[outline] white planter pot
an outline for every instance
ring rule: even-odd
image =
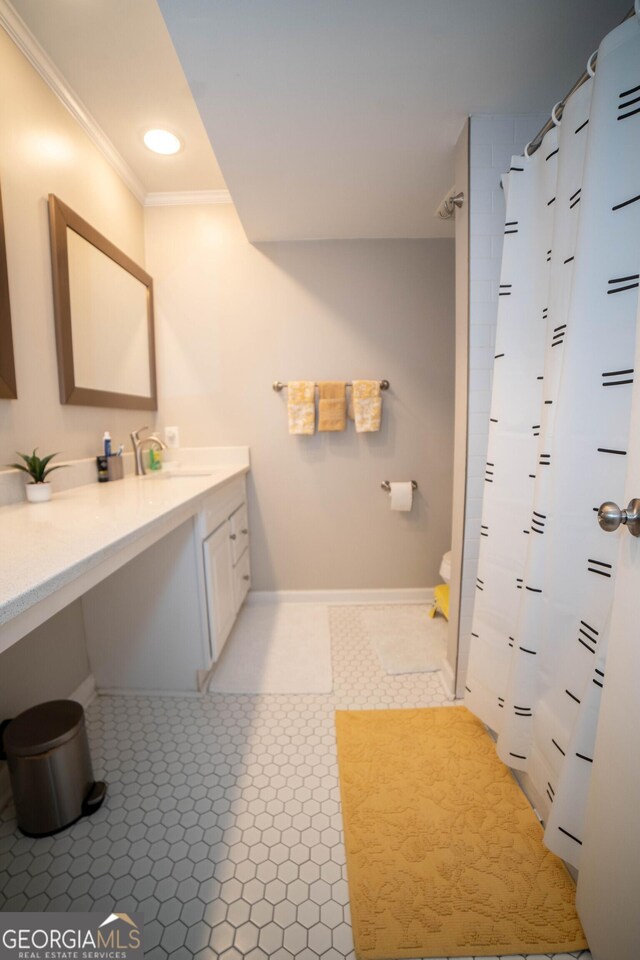
[[[27,499],[30,502],[45,502],[50,500],[52,495],[52,487],[50,482],[46,482],[42,483],[27,483],[25,487]]]

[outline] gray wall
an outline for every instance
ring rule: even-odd
[[[64,458],[89,456],[99,451],[103,430],[110,429],[115,440],[125,439],[128,431],[146,421],[146,413],[61,405],[59,399],[54,329],[47,201],[49,192],[56,194],[139,263],[144,261],[143,209],[105,159],[5,33],[0,28],[0,187],[3,201],[18,400],[0,400],[0,467],[15,460],[15,450],[60,451]],[[69,696],[90,673],[80,604],[73,604],[0,656],[0,718],[10,716],[42,700]],[[2,550],[10,555],[11,544],[2,542]]]
[[[64,459],[90,456],[100,451],[102,433],[109,428],[115,441],[124,441],[131,429],[149,421],[143,411],[102,410],[95,407],[60,405],[54,327],[47,196],[54,193],[138,263],[144,264],[143,209],[96,147],[4,32],[0,28],[0,88],[2,95],[0,114],[0,186],[3,201],[18,400],[0,400],[0,467],[15,460],[15,451],[39,447],[42,452],[60,451]]]
[[[33,705],[47,700],[68,697],[90,675],[90,670],[84,636],[84,626],[81,602],[77,601],[71,604],[1,654],[0,663],[0,719],[14,716]]]
[[[252,458],[251,501],[253,588],[262,590],[418,587],[436,584],[441,554],[450,547],[453,432],[454,349],[454,253],[452,240],[314,241],[249,245],[232,205],[152,208],[145,210],[147,266],[155,278],[160,400],[159,425],[179,425],[182,445],[249,444]],[[346,433],[293,437],[287,434],[286,393],[273,393],[272,380],[388,378],[392,387],[383,400],[383,428],[379,434],[357,435],[351,423]],[[419,488],[411,514],[391,513],[381,480],[418,480]]]

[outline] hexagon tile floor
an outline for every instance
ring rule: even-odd
[[[54,837],[32,840],[18,833],[11,807],[0,818],[0,910],[141,911],[145,918],[145,953],[152,960],[216,960],[293,960],[339,960],[353,957],[334,736],[333,710],[446,705],[438,674],[389,677],[383,674],[364,631],[359,607],[334,607],[330,609],[334,679],[334,694],[289,696],[99,697],[86,712],[96,776],[108,782],[108,798],[100,811]]]

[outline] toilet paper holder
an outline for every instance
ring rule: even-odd
[[[390,485],[390,481],[384,480],[381,484],[381,489],[388,493],[389,493],[391,488]],[[414,480],[412,480],[411,483],[413,491],[418,490],[418,483]]]

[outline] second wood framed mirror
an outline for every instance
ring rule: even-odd
[[[14,359],[10,304],[3,214],[2,205],[2,199],[0,194],[0,399],[17,399],[17,390]]]

